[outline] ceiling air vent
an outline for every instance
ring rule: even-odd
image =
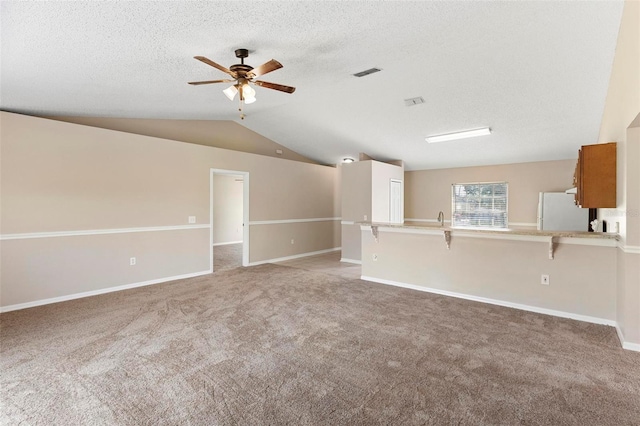
[[[404,100],[405,104],[406,107],[422,104],[425,102],[423,97],[416,97],[414,98],[406,99]]]
[[[354,76],[358,77],[362,77],[378,72],[382,70],[377,68],[376,68],[373,68],[366,70],[353,74]]]

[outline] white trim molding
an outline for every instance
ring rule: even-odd
[[[294,223],[319,222],[337,221],[342,219],[339,217],[329,217],[327,218],[318,218],[296,219],[270,220],[260,221],[250,221],[248,222],[250,226],[259,225],[285,224]]]
[[[623,348],[623,349],[640,352],[640,344],[634,343],[629,342],[625,341],[624,335],[620,327],[616,324],[615,328],[619,339]]]
[[[625,253],[630,254],[640,254],[640,246],[636,246],[626,245],[619,241],[617,245],[617,247]]]
[[[537,228],[537,223],[516,222],[508,222],[508,226],[510,227],[514,226],[516,227]]]
[[[532,312],[593,323],[598,324],[616,327],[617,325],[616,321],[607,319],[566,312],[505,301],[466,294],[410,284],[394,281],[366,276],[361,276],[362,280],[411,289],[431,293],[458,298],[473,301],[511,308]]]
[[[341,257],[340,262],[356,264],[361,265],[363,261],[359,260],[345,258],[342,258]]]
[[[36,301],[0,307],[0,313],[2,313],[34,307],[68,301],[88,297],[140,287],[162,283],[177,280],[191,278],[204,275],[211,274],[211,271],[203,271],[192,273],[168,277],[112,287],[105,288],[97,290],[90,291],[72,294],[64,296],[38,300]]]
[[[306,257],[315,255],[324,254],[336,251],[341,250],[341,247],[335,247],[333,248],[327,249],[311,252],[302,253],[300,254],[283,257],[264,260],[249,263],[248,267],[249,266],[255,266],[270,263],[274,263]]]
[[[354,221],[341,221],[341,225],[354,225],[357,223]]]
[[[40,238],[65,237],[76,236],[98,235],[130,233],[145,232],[173,231],[178,230],[204,229],[208,229],[212,226],[209,224],[194,224],[189,225],[166,226],[146,227],[129,228],[107,229],[87,230],[69,231],[47,232],[6,234],[0,235],[0,240],[16,240]]]
[[[241,240],[239,241],[226,242],[220,243],[215,243],[211,245],[214,247],[227,245],[240,244],[244,242]]]

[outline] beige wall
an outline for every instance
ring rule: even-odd
[[[627,221],[634,221],[637,228],[640,220],[640,214],[627,215],[626,210],[634,208],[627,203],[632,203],[640,197],[640,183],[636,175],[632,174],[640,167],[640,157],[637,150],[637,142],[629,144],[627,140],[627,130],[640,112],[640,1],[626,1],[623,12],[605,107],[603,114],[598,141],[602,143],[613,141],[618,142],[617,150],[618,156],[618,168],[617,209],[601,211],[601,216],[620,223],[620,233],[624,242],[629,238],[635,238],[637,242],[632,245],[640,245],[640,237],[637,232],[627,232]],[[631,127],[640,127],[639,123]]]
[[[173,140],[268,156],[312,163],[317,163],[247,128],[233,121],[223,120],[191,120],[123,118],[105,117],[54,116],[46,118],[90,126],[165,139]],[[277,150],[283,151],[278,155]]]
[[[611,322],[615,319],[615,276],[616,248],[560,244],[556,250],[554,260],[548,258],[548,243],[458,236],[454,232],[451,242],[451,248],[447,249],[442,233],[431,235],[411,233],[386,232],[381,227],[377,243],[369,230],[362,230],[362,276],[471,296],[594,318]],[[540,285],[541,274],[549,274],[550,286]],[[597,265],[597,267],[585,267],[585,265]],[[377,260],[372,260],[375,253]]]
[[[2,126],[2,195],[1,234],[104,229],[188,224],[188,216],[196,216],[198,224],[209,223],[209,173],[198,154],[212,149],[139,136],[2,112],[0,117]],[[225,151],[224,157],[231,158]]]
[[[640,247],[640,112],[637,118],[638,123],[636,127],[629,128],[627,131],[627,136],[624,144],[625,148],[624,163],[625,161],[625,182],[624,198],[625,214],[621,214],[620,209],[616,211],[615,218],[625,217],[624,244],[629,246]]]
[[[251,175],[250,182],[251,199],[250,204],[250,221],[257,221],[287,219],[324,218],[340,216],[340,206],[334,203],[334,181],[338,175],[335,167],[319,166],[293,161],[271,159],[256,155],[252,155],[247,161],[241,162],[235,170],[260,171]]]
[[[1,274],[0,291],[0,306],[4,307],[87,292],[92,292],[114,287],[209,271],[209,244],[210,238],[208,229],[186,230],[58,237],[0,241],[1,252],[0,261]],[[137,265],[131,267],[128,260],[136,256]]]
[[[617,321],[625,342],[636,345],[636,350],[640,350],[640,268],[639,253],[628,253],[618,249],[617,272],[617,291],[616,295],[617,305]]]
[[[359,162],[346,163],[339,166],[341,178],[341,185],[340,189],[341,201],[341,217],[342,221],[341,230],[341,234],[342,260],[360,262],[360,226],[353,223],[371,219],[372,215],[372,207],[371,203],[372,191],[372,161],[357,161]]]
[[[640,2],[633,0],[627,0],[625,3],[619,31],[614,60],[612,68],[606,102],[601,124],[599,141],[603,143],[609,141],[619,141],[625,139],[625,132],[640,110]]]
[[[508,218],[510,224],[524,223],[532,226],[536,225],[538,196],[538,192],[562,192],[572,186],[576,160],[562,160],[540,162],[474,167],[413,171],[405,172],[405,220],[418,219],[436,220],[439,211],[444,211],[446,221],[451,219],[451,185],[455,183],[490,182],[504,181],[508,182],[509,197]]]
[[[372,161],[359,161],[338,166],[341,168],[341,204],[342,208],[341,215],[343,221],[364,221],[371,220],[372,212],[372,206],[371,202],[372,196]]]
[[[241,242],[243,238],[243,183],[242,176],[214,174],[213,179],[213,241],[214,245],[235,242]]]
[[[251,227],[250,240],[250,246],[253,250],[263,253],[269,253],[269,256],[264,259],[252,257],[250,262],[255,263],[270,259],[275,259],[292,256],[301,253],[311,253],[339,247],[340,235],[339,221],[317,221],[319,222],[285,224],[257,225]]]
[[[0,285],[0,303],[2,307],[180,275],[205,272],[209,267],[209,228],[200,228],[209,224],[210,168],[249,172],[250,192],[249,212],[251,221],[268,221],[252,227],[249,262],[257,262],[279,257],[339,247],[339,220],[325,220],[339,216],[334,193],[337,176],[335,168],[161,139],[9,113],[0,112],[1,187],[2,279]],[[91,231],[89,235],[24,239],[24,234]],[[270,227],[269,235],[296,235],[296,244],[271,238],[268,243],[261,238]],[[132,229],[145,232],[101,235],[104,230]],[[188,224],[188,216],[196,216],[195,229]],[[137,266],[129,266],[129,257],[137,257]],[[294,222],[299,219],[318,219],[322,222]],[[154,226],[163,230],[139,230]],[[131,242],[122,235],[145,243]],[[268,223],[285,220],[293,223]],[[41,262],[43,256],[52,262]]]
[[[618,174],[617,185],[617,209],[602,209],[600,216],[606,220],[620,223],[620,248],[618,256],[617,279],[617,321],[625,341],[640,351],[640,171],[640,1],[625,1],[607,96],[600,129],[599,142],[617,141],[617,165]]]
[[[347,224],[343,223],[341,227],[341,251],[342,261],[354,263],[360,263],[361,259],[361,242],[360,225],[356,224]]]
[[[390,179],[404,180],[404,167],[385,163],[372,160],[365,160],[338,166],[341,170],[341,181],[342,229],[341,234],[342,260],[359,262],[361,257],[360,226],[353,223],[365,221],[382,222],[388,222],[390,214]]]

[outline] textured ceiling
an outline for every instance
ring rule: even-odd
[[[251,53],[246,63],[256,66],[274,58],[285,66],[261,79],[297,87],[292,95],[256,87],[257,102],[245,107],[246,119],[240,124],[311,159],[332,164],[362,151],[380,160],[403,159],[408,170],[575,158],[578,146],[597,142],[622,10],[623,1],[383,2],[141,2],[1,2],[1,40],[0,109],[37,115],[51,115],[239,121],[236,102],[230,102],[221,92],[227,85],[188,86],[187,81],[225,78],[225,74],[191,58],[201,54],[227,67],[238,62],[232,51],[247,47]],[[447,143],[426,144],[424,136],[490,125],[493,135]],[[376,66],[383,71],[358,79],[351,74]],[[426,103],[406,108],[404,98],[423,96]]]

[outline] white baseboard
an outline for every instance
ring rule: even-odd
[[[51,298],[38,300],[36,301],[0,307],[0,313],[2,313],[29,308],[56,303],[94,296],[114,292],[130,289],[177,280],[195,277],[204,275],[211,274],[211,270],[199,272],[151,280],[96,290]]]
[[[619,325],[616,324],[616,331],[619,339],[622,345],[623,349],[640,352],[640,344],[633,343],[629,342],[626,342],[622,331],[619,326]]]
[[[420,286],[382,279],[365,276],[361,276],[362,280],[412,289],[415,290],[453,297],[490,304],[554,316],[582,321],[592,323],[617,327],[616,321],[607,319],[583,315],[543,308],[511,302],[460,293]]]
[[[640,352],[640,344],[633,343],[627,342],[622,342],[622,345],[623,349],[628,350],[639,352]]]
[[[241,240],[239,241],[226,242],[220,243],[215,243],[211,246],[217,247],[215,246],[223,246],[225,245],[240,244],[244,242]]]
[[[362,261],[361,260],[357,260],[345,258],[341,258],[340,261],[340,262],[356,264],[362,265]]]
[[[274,263],[306,257],[315,255],[324,254],[336,251],[341,250],[341,247],[337,247],[318,251],[302,253],[295,255],[278,258],[271,259],[254,262],[249,263],[248,266],[255,266],[270,263]]]

